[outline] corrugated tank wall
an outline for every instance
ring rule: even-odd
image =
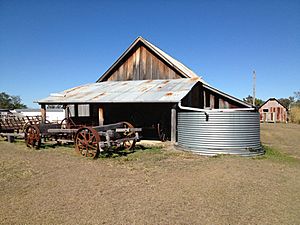
[[[260,143],[260,120],[258,112],[241,111],[223,112],[212,111],[205,114],[204,112],[195,112],[190,111],[186,112],[178,112],[178,146],[196,153],[204,155],[230,154],[246,156],[252,156],[259,155],[264,153]]]

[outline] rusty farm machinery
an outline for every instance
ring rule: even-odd
[[[73,127],[75,126],[62,127],[62,124],[41,123],[37,124],[33,124],[26,127],[25,132],[25,141],[27,146],[30,147],[39,148],[43,139],[50,139],[60,140],[63,138],[66,140],[73,140],[75,145],[75,150],[81,155],[85,157],[90,157],[94,158],[100,153],[104,151],[112,150],[112,151],[121,149],[130,150],[134,148],[136,142],[139,141],[139,132],[143,129],[139,128],[134,128],[130,123],[126,122],[120,122],[106,125],[89,127],[85,126]]]
[[[116,151],[121,149],[130,150],[134,148],[137,141],[139,141],[139,133],[143,130],[140,128],[134,128],[133,125],[128,122],[119,122],[117,123],[99,126],[92,126],[76,125],[71,118],[64,118],[61,122],[53,123],[46,121],[42,121],[42,118],[38,116],[32,117],[21,117],[13,115],[10,115],[0,118],[0,124],[1,136],[6,136],[8,141],[13,142],[15,137],[25,138],[25,142],[28,147],[39,149],[41,146],[42,141],[45,142],[50,140],[55,141],[58,143],[63,142],[70,142],[74,143],[76,151],[82,156],[95,158],[100,152],[109,151]]]

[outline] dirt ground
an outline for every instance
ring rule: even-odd
[[[126,156],[111,158],[100,158],[96,160],[82,158],[74,152],[73,147],[60,147],[52,148],[48,146],[40,150],[27,149],[23,143],[10,144],[1,140],[0,145],[0,224],[7,224],[173,224],[300,224],[300,162],[298,158],[283,155],[279,152],[256,158],[247,158],[222,156],[209,158],[172,150],[168,147],[139,150]],[[280,144],[278,150],[299,156],[299,140],[289,142],[289,147],[285,148],[286,137],[278,141],[277,133],[281,128],[288,138],[290,129],[280,125],[277,130],[271,129],[271,125],[262,125],[262,140],[273,145]]]

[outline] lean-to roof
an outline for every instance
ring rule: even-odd
[[[40,104],[87,103],[167,103],[178,102],[187,95],[192,88],[200,80],[194,78],[192,79],[182,79],[160,80],[145,80],[123,81],[110,81],[87,84],[69,89],[56,94],[52,94],[47,98],[36,101]]]

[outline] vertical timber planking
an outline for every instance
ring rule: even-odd
[[[126,61],[127,67],[127,71],[126,80],[133,80],[133,56],[132,56]]]
[[[143,80],[149,79],[148,74],[146,70],[146,65],[147,59],[146,61],[147,56],[146,54],[146,50],[143,46],[139,49],[141,49],[140,66],[140,79]]]
[[[134,54],[135,55],[134,58],[134,80],[140,80],[140,48],[138,48]]]
[[[172,68],[166,64],[163,60],[159,58],[151,52],[144,46],[141,46],[135,50],[127,59],[123,61],[109,77],[108,80],[111,81],[137,80],[165,79],[174,79],[181,78],[178,72],[177,72]]]

